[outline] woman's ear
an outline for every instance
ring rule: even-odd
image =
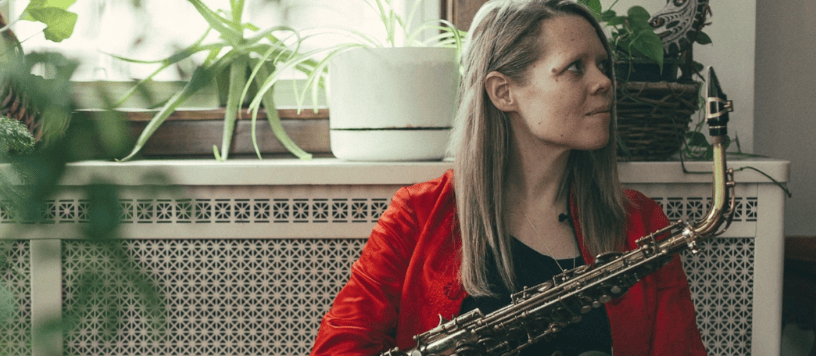
[[[504,112],[509,112],[516,111],[516,103],[512,96],[511,81],[507,76],[497,71],[489,72],[485,79],[485,89],[491,101],[496,108]]]

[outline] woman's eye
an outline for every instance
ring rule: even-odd
[[[570,71],[581,72],[581,67],[579,63],[578,62],[571,64],[568,68],[567,66],[567,71]]]

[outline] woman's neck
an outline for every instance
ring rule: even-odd
[[[567,212],[567,196],[564,181],[567,177],[567,168],[570,150],[537,146],[535,150],[520,150],[516,144],[509,158],[507,175],[503,189],[503,219],[508,233],[529,247],[541,253],[557,259],[576,257],[580,252],[569,224],[562,223],[558,215]]]
[[[555,148],[549,148],[530,150],[515,144],[508,161],[508,172],[504,189],[506,198],[519,204],[523,207],[539,207],[559,209],[566,205],[566,195],[563,191],[570,150]]]

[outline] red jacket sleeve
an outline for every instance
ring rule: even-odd
[[[650,282],[656,284],[656,318],[653,333],[650,355],[707,355],[696,322],[694,306],[691,297],[688,282],[680,260],[680,256],[676,255],[669,264],[660,269],[651,276]],[[668,225],[669,221],[658,204],[652,200],[644,197],[641,203],[641,209],[648,231],[655,231]]]
[[[380,218],[363,250],[360,259],[353,264],[350,279],[337,296],[330,311],[323,317],[311,355],[375,355],[394,346],[398,315],[398,309],[403,282],[411,255],[418,235],[416,214],[411,204],[409,190],[403,187],[395,194],[389,207]]]

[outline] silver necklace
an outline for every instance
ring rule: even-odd
[[[542,242],[547,250],[551,258],[554,260],[563,274],[565,270],[554,256],[545,239],[543,239],[537,230],[536,226],[534,225],[523,210],[521,210],[522,214],[531,226],[536,234]],[[572,269],[574,269],[576,265],[576,256],[572,260],[573,265]]]

